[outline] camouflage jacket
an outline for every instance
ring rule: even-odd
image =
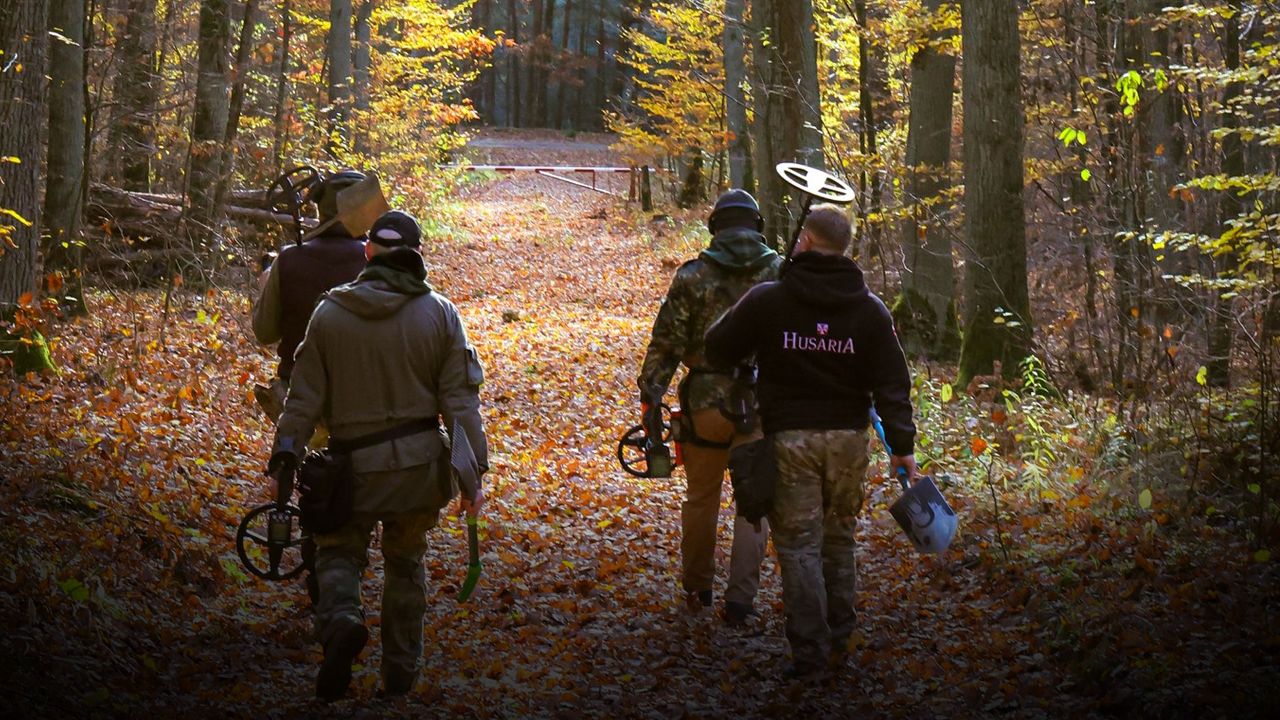
[[[730,374],[698,372],[711,369],[704,355],[703,337],[708,327],[754,285],[775,278],[783,260],[763,243],[763,236],[753,231],[738,228],[723,231],[714,236],[709,247],[696,258],[687,262],[678,269],[658,313],[638,379],[642,400],[653,387],[665,392],[681,362],[693,372],[687,379],[682,407],[687,412],[717,406],[727,395],[733,379]]]

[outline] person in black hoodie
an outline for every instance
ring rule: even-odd
[[[707,223],[713,235],[708,247],[677,270],[657,316],[638,378],[642,408],[656,408],[680,364],[689,369],[679,388],[680,403],[686,423],[682,445],[688,495],[681,508],[682,583],[688,608],[695,612],[713,604],[712,589],[715,573],[716,532],[729,447],[752,436],[736,432],[735,424],[722,411],[734,388],[731,372],[711,369],[703,357],[702,338],[709,324],[757,283],[775,278],[782,259],[766,245],[760,231],[762,220],[756,200],[742,189],[730,189],[719,197]],[[740,517],[735,521],[724,617],[730,625],[742,625],[752,613],[759,580],[759,568],[765,549],[767,528],[754,526]]]
[[[829,204],[812,208],[797,240],[794,257],[777,281],[756,285],[708,329],[705,338],[706,357],[714,366],[729,367],[754,355],[758,368],[758,403],[766,442],[772,441],[777,463],[776,493],[769,520],[781,566],[786,626],[793,661],[783,675],[793,679],[811,678],[841,665],[855,620],[854,599],[856,574],[854,532],[869,463],[868,415],[873,403],[884,424],[894,473],[902,466],[914,480],[917,473],[913,452],[915,431],[910,400],[910,374],[886,306],[866,285],[859,265],[843,256],[851,241],[851,226],[842,209]]]

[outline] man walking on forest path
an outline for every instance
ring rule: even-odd
[[[367,641],[359,588],[374,525],[381,521],[385,577],[381,617],[383,693],[390,696],[408,693],[415,682],[423,650],[423,619],[426,607],[423,561],[427,531],[436,525],[440,511],[454,495],[450,457],[439,429],[441,417],[452,431],[455,450],[469,446],[481,475],[487,470],[487,446],[479,409],[479,390],[484,374],[454,305],[430,287],[419,248],[421,231],[416,219],[396,210],[379,217],[370,232],[368,265],[355,281],[328,292],[316,308],[299,349],[269,468],[274,478],[295,468],[318,421],[324,420],[330,430],[329,451],[350,459],[351,507],[335,508],[337,530],[315,533],[320,596],[315,628],[325,654],[316,682],[317,697],[335,701],[346,693],[351,677],[351,665]],[[473,496],[462,498],[462,510],[474,517],[484,500],[478,485]]]
[[[722,488],[730,447],[744,441],[748,434],[736,433],[734,422],[722,412],[734,384],[732,372],[712,369],[703,356],[703,335],[712,322],[755,284],[775,278],[782,259],[764,244],[759,206],[750,194],[737,188],[720,195],[707,222],[713,236],[709,247],[677,270],[655,321],[638,380],[642,412],[655,412],[681,362],[688,370],[678,390],[686,425],[681,437],[687,481],[687,497],[681,508],[683,573],[682,582],[688,607],[694,612],[713,604],[716,536]],[[725,622],[739,626],[752,614],[768,527],[757,528],[740,516],[735,518],[729,580],[725,598]]]
[[[353,281],[366,264],[364,237],[353,237],[339,221],[317,236],[301,244],[285,246],[270,268],[253,311],[253,331],[259,343],[266,345],[279,342],[278,381],[273,384],[272,394],[278,403],[282,402],[294,364],[294,354],[303,337],[312,312],[321,295],[334,287]],[[337,196],[340,191],[365,179],[365,174],[352,170],[345,170],[327,177],[312,194],[310,200],[316,203],[322,225],[338,215]],[[273,408],[271,399],[259,398],[274,423],[282,408],[277,404]]]
[[[779,280],[754,287],[706,332],[706,357],[716,366],[727,367],[754,355],[759,369],[758,392],[765,442],[773,442],[777,474],[773,508],[769,517],[782,572],[786,629],[793,660],[783,675],[790,679],[814,679],[843,664],[847,643],[855,623],[855,524],[864,496],[864,483],[869,464],[868,414],[873,403],[882,420],[891,450],[891,474],[903,467],[913,479],[918,475],[913,453],[915,431],[909,394],[910,373],[885,304],[867,288],[859,265],[843,256],[851,241],[851,225],[842,210],[829,204],[813,207],[796,242],[794,259]]]
[[[321,295],[334,287],[353,281],[366,264],[364,237],[353,237],[341,223],[336,222],[320,235],[301,244],[286,246],[268,270],[253,312],[253,331],[258,342],[265,345],[279,342],[277,377],[268,385],[257,385],[254,389],[255,399],[273,423],[277,422],[282,411],[294,362],[294,354],[303,337],[312,312]],[[322,225],[338,215],[337,196],[340,191],[365,179],[364,173],[345,169],[326,178],[311,195],[310,200],[316,203]],[[307,539],[301,549],[307,573],[305,581],[312,606],[318,602],[318,588],[314,568],[315,545]],[[315,440],[323,446],[323,430]]]

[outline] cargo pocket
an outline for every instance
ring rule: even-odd
[[[478,357],[478,355],[474,347],[468,345],[466,349],[467,357],[467,365],[466,369],[467,377],[467,384],[474,387],[479,387],[483,382],[484,378],[483,369]]]

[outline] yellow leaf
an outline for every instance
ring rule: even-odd
[[[945,382],[940,391],[941,400],[945,403],[950,402],[953,397],[954,391],[952,385]]]
[[[7,215],[13,218],[18,222],[27,227],[31,227],[33,223],[14,211],[6,208],[0,208],[0,215]]]
[[[1267,549],[1259,549],[1253,556],[1254,562],[1264,563],[1270,561],[1270,551]]]
[[[1143,489],[1139,495],[1139,504],[1142,509],[1149,509],[1152,505],[1153,499],[1152,494],[1150,489]]]

